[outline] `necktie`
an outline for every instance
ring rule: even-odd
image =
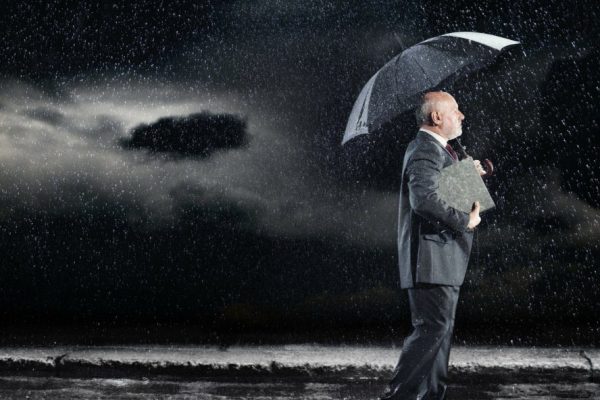
[[[457,154],[454,150],[449,143],[447,143],[445,148],[450,154],[454,160],[458,161],[458,156]]]

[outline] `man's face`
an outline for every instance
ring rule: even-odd
[[[449,140],[459,137],[462,133],[462,122],[464,119],[464,115],[460,111],[454,98],[445,92],[444,101],[439,104],[439,110],[442,121],[440,125],[444,136]]]

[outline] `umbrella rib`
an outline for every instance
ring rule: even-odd
[[[423,66],[418,62],[416,58],[412,58],[412,60],[421,70],[423,74],[429,82],[430,86],[431,85],[435,84],[426,72]],[[396,93],[396,97],[398,105],[402,104],[401,103],[400,98],[401,94],[400,93]],[[396,86],[399,87],[400,85],[399,79],[398,75],[395,76],[396,82]]]
[[[430,78],[428,74],[426,72],[424,68],[419,62],[416,58],[413,58],[413,60],[418,67],[422,70],[423,74],[427,79],[429,81],[430,85],[433,85],[434,83]]]

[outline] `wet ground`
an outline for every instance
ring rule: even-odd
[[[253,381],[243,382],[149,380],[113,379],[75,379],[24,377],[1,377],[0,382],[0,398],[5,399],[183,399],[319,399],[346,399],[350,400],[375,399],[384,386],[379,382],[367,381],[360,383],[332,383],[280,382]],[[567,384],[555,383],[551,384],[484,385],[454,385],[449,388],[448,400],[507,399],[517,400],[524,399],[562,399],[600,399],[600,383],[587,383]]]

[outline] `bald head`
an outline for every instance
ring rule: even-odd
[[[446,92],[439,91],[429,92],[423,94],[420,106],[417,108],[416,117],[419,127],[427,129],[436,133],[449,140],[459,136],[462,134],[461,126],[464,115],[459,111],[458,106],[453,96]]]
[[[433,125],[431,118],[431,113],[439,108],[440,104],[451,99],[453,99],[451,95],[445,92],[441,91],[437,91],[435,92],[428,92],[424,94],[421,98],[420,104],[417,108],[416,113],[417,125],[421,127],[421,126],[426,125]]]

